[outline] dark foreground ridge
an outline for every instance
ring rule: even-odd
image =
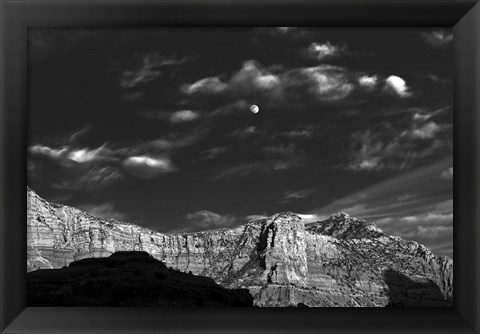
[[[166,267],[162,262],[155,259],[145,252],[132,251],[130,252],[117,252],[107,258],[91,258],[73,262],[67,267],[60,269],[39,270],[28,273],[27,277],[28,287],[27,294],[28,306],[53,306],[57,307],[70,306],[125,306],[138,307],[152,306],[181,307],[228,306],[233,307],[238,306],[247,307],[253,305],[253,299],[247,289],[226,289],[216,284],[211,278],[180,272]]]

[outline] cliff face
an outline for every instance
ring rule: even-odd
[[[27,189],[27,231],[28,271],[50,268],[60,268],[74,261],[92,257],[106,257],[117,251],[145,251],[171,268],[213,278],[220,285],[230,288],[248,288],[257,306],[378,306],[394,305],[415,306],[450,306],[453,294],[453,261],[445,257],[436,257],[424,246],[412,241],[386,235],[373,224],[350,217],[345,213],[336,214],[323,221],[305,225],[299,217],[291,213],[282,213],[228,230],[219,230],[181,234],[167,234],[113,220],[106,221],[74,208],[50,203],[41,198],[32,189]]]

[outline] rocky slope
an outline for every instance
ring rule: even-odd
[[[145,252],[117,252],[107,258],[90,258],[70,263],[69,268],[31,271],[27,276],[27,298],[29,306],[55,307],[76,306],[124,306],[135,307],[156,306],[179,307],[232,306],[251,307],[253,303],[253,298],[246,289],[226,289],[218,285],[210,278],[184,273],[167,268],[163,263],[155,259]]]
[[[282,213],[230,229],[178,234],[165,234],[134,225],[112,220],[106,221],[74,208],[45,201],[31,189],[27,189],[27,249],[28,253],[27,270],[60,268],[74,261],[94,257],[106,257],[117,251],[145,251],[171,268],[199,275],[211,277],[217,283],[228,288],[248,288],[254,299],[254,305],[261,306],[451,306],[453,295],[453,261],[446,257],[437,257],[421,244],[386,235],[376,226],[363,220],[353,218],[344,213],[336,214],[323,221],[305,225],[299,217],[291,213]]]

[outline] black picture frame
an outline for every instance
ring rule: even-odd
[[[480,31],[480,3],[471,0],[449,1],[411,0],[397,1],[360,0],[336,1],[253,0],[242,1],[192,0],[138,1],[131,0],[111,1],[44,1],[0,0],[1,44],[0,149],[0,329],[2,333],[125,332],[281,333],[331,332],[358,333],[390,332],[433,333],[480,333],[480,292],[479,181]],[[167,309],[143,308],[26,308],[26,151],[27,135],[26,126],[28,98],[27,93],[27,27],[130,27],[153,26],[317,26],[422,27],[451,26],[454,31],[454,166],[454,307],[433,309],[424,308],[346,309],[327,308],[271,309]]]

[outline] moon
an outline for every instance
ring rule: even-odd
[[[257,105],[254,105],[250,106],[250,111],[255,114],[257,114],[259,111],[259,107]]]

